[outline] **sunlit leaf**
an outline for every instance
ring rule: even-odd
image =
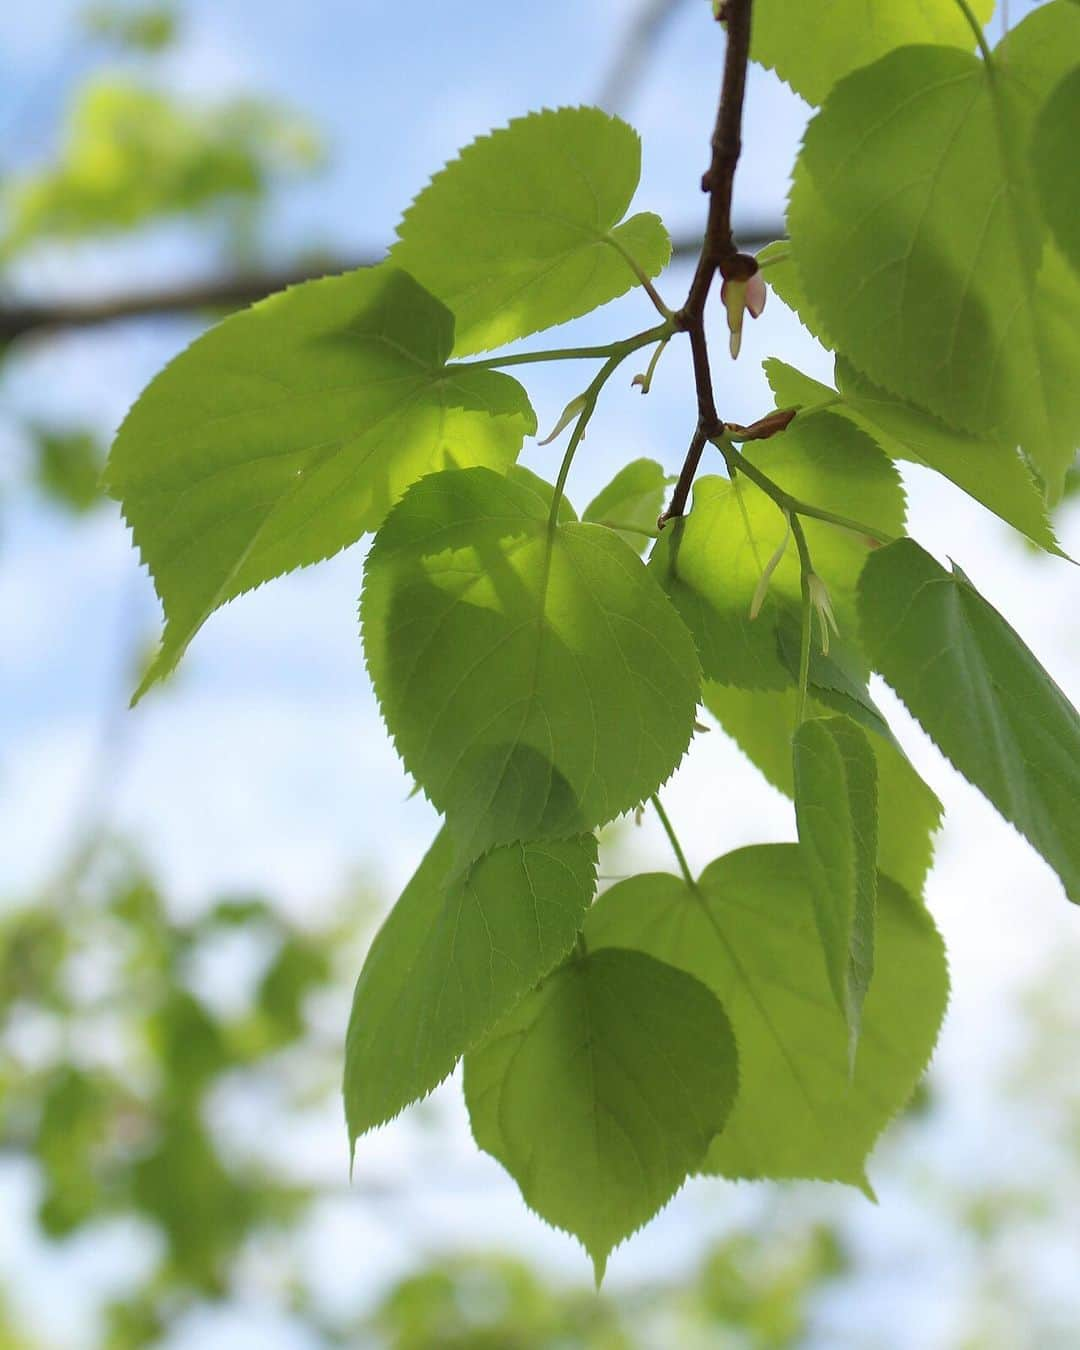
[[[590,913],[585,931],[590,948],[612,946],[637,949],[689,972],[715,992],[730,1017],[739,1051],[739,1093],[728,1124],[711,1146],[704,1170],[735,1178],[817,1178],[867,1186],[864,1162],[880,1131],[906,1103],[928,1062],[945,1008],[948,983],[942,944],[926,912],[889,879],[879,878],[874,979],[863,1006],[858,1058],[850,1075],[847,1027],[830,989],[808,883],[797,844],[749,847],[723,857],[706,867],[694,891],[680,878],[661,873],[634,877],[607,890]]]
[[[456,866],[453,840],[442,830],[372,943],[355,989],[346,1048],[344,1094],[351,1141],[433,1089],[494,1024],[570,950],[595,889],[596,843],[591,835],[564,841],[524,843],[495,848],[466,870]]]
[[[613,528],[639,554],[644,552],[649,543],[650,536],[654,534],[670,480],[659,463],[648,459],[638,459],[625,464],[584,510],[583,519]],[[631,529],[618,529],[627,525]]]
[[[669,261],[671,243],[659,218],[644,212],[624,220],[640,176],[640,142],[632,127],[594,107],[568,107],[531,114],[472,142],[422,190],[403,217],[390,260],[411,273],[454,312],[457,321],[455,351],[464,354],[498,346],[581,315],[621,295],[637,283],[633,264],[651,278]]]
[[[527,1203],[545,1220],[577,1236],[592,1257],[599,1284],[611,1250],[656,1213],[704,1161],[710,1142],[728,1120],[738,1081],[735,1040],[721,1003],[696,978],[639,952],[603,950],[570,961],[521,1002],[483,1046],[465,1057],[465,1094],[476,1142],[500,1161],[515,1178]]]

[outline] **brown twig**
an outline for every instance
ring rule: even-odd
[[[741,130],[746,77],[749,58],[753,0],[728,0],[721,13],[728,32],[721,94],[711,144],[711,162],[702,179],[702,189],[709,194],[709,206],[704,239],[687,299],[676,318],[679,327],[688,333],[691,345],[699,418],[671,500],[658,525],[683,514],[705,443],[723,430],[715,405],[704,324],[705,308],[716,271],[726,278],[745,277],[756,271],[756,262],[736,247],[731,221],[734,176],[741,149]]]
[[[327,259],[291,267],[235,274],[193,283],[84,300],[0,304],[0,344],[30,337],[152,317],[229,310],[248,305],[288,286],[317,277],[372,265],[380,260],[374,249],[369,256]],[[784,235],[782,223],[751,220],[739,233],[743,247],[752,250]],[[702,247],[700,237],[684,235],[673,240],[673,261],[698,257]]]

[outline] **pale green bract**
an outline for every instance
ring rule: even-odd
[[[464,1091],[476,1142],[514,1176],[527,1203],[545,1220],[577,1236],[591,1256],[599,1285],[611,1250],[663,1207],[691,1173],[701,1169],[710,1143],[728,1120],[738,1083],[736,1047],[725,1011],[709,989],[689,975],[639,952],[602,950],[572,959],[519,1004],[481,1048],[465,1056]]]
[[[453,317],[404,272],[384,266],[304,283],[230,317],[194,342],[153,380],[126,417],[113,447],[106,472],[109,491],[118,498],[162,600],[167,624],[161,650],[135,697],[173,668],[202,624],[218,606],[278,575],[330,556],[376,527],[410,483],[436,468],[477,464],[505,470],[537,423],[520,384],[499,372],[446,368],[453,339]]]
[[[584,314],[628,291],[643,276],[653,277],[669,262],[670,241],[659,217],[645,212],[623,220],[640,177],[640,142],[636,132],[624,122],[593,107],[568,107],[531,114],[472,142],[429,183],[404,214],[390,260],[413,275],[454,312],[457,322],[455,353],[467,354],[501,345]]]
[[[456,866],[454,843],[445,828],[435,841],[372,943],[356,986],[346,1045],[344,1095],[350,1142],[432,1090],[511,1007],[568,953],[575,940],[596,885],[596,842],[591,834],[563,841],[522,843],[496,848],[465,870]]]
[[[1080,903],[1080,716],[1002,616],[982,598],[959,569],[948,572],[912,540],[901,540],[876,554],[868,562],[860,582],[859,605],[862,635],[874,664],[949,759],[1038,850],[1059,875],[1070,899]]]
[[[788,216],[792,253],[807,302],[802,318],[876,383],[970,433],[1022,444],[1052,497],[1057,498],[1080,436],[1080,393],[1067,376],[1077,352],[1080,287],[1067,286],[1044,254],[1045,230],[1031,183],[1029,137],[1039,100],[1028,79],[1047,30],[1075,52],[1080,36],[1080,6],[1060,0],[1021,23],[991,71],[978,58],[948,47],[908,47],[890,54],[838,84],[808,128],[795,172]]]
[[[933,838],[941,823],[943,809],[935,794],[921,778],[883,723],[875,728],[869,718],[861,718],[861,724],[876,732],[869,739],[875,757],[878,782],[878,868],[914,896],[920,896],[933,857]],[[707,681],[703,689],[703,704],[772,785],[789,797],[794,797],[792,765],[792,731],[795,725],[797,692],[794,688],[784,691],[743,690]],[[806,715],[819,717],[841,708],[850,716],[858,716],[857,706],[841,704],[830,691],[815,687],[812,680]]]
[[[548,524],[549,506],[540,494],[482,468],[430,475],[415,486],[387,519],[368,556],[361,613],[367,663],[381,707],[403,762],[448,822],[469,858],[495,843],[582,833],[637,805],[665,780],[680,761],[693,731],[700,677],[693,639],[638,556],[610,531],[588,523]]]
[[[947,1002],[948,980],[942,943],[927,913],[888,878],[879,878],[874,978],[862,1009],[859,1053],[851,1074],[847,1029],[828,982],[809,887],[797,844],[745,847],[708,865],[694,890],[680,878],[666,874],[639,875],[610,888],[591,909],[584,929],[590,949],[611,946],[642,951],[690,973],[715,992],[731,1021],[739,1053],[739,1093],[728,1123],[713,1143],[702,1170],[734,1178],[809,1178],[841,1181],[868,1189],[864,1162],[880,1131],[908,1100],[929,1060]]]
[[[972,50],[975,37],[955,0],[830,0],[827,8],[785,0],[755,0],[751,57],[771,68],[810,103],[819,104],[838,80],[860,66],[866,66],[892,49],[914,43],[938,43]],[[972,0],[972,9],[979,21],[988,22],[993,8],[993,0]]]
[[[788,524],[774,501],[741,474],[735,483],[715,476],[696,480],[691,513],[665,528],[650,559],[650,567],[695,635],[706,676],[741,687],[782,689],[795,678],[778,650],[779,636],[787,625],[798,627],[801,603],[800,568],[793,542],[773,572],[761,611],[751,620],[750,608],[766,564],[784,539]],[[903,532],[905,500],[896,469],[863,431],[827,411],[799,416],[786,431],[764,442],[747,444],[743,452],[792,496],[839,513],[856,503],[860,518],[890,536]],[[840,629],[840,643],[856,674],[867,674],[857,655],[854,590],[870,541],[830,524],[806,518],[804,527],[814,567],[828,588]]]
[[[582,519],[611,527],[639,554],[644,552],[655,532],[670,480],[660,463],[642,458],[625,464],[584,510]]]
[[[866,734],[851,719],[840,717],[808,718],[797,728],[793,740],[794,800],[800,843],[830,984],[848,1026],[853,1063],[858,1039],[862,1006],[872,978],[878,850],[877,831],[878,789],[875,757]]]
[[[772,358],[763,363],[765,372],[779,407],[812,407],[827,401],[831,412],[846,417],[869,434],[890,458],[933,468],[1042,549],[1061,555],[1039,486],[1014,446],[1005,441],[982,438],[950,428],[930,414],[876,387],[841,356],[836,361],[837,391]]]

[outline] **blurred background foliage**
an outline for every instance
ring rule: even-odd
[[[113,1350],[172,1345],[195,1311],[251,1294],[303,1337],[288,1344],[428,1350],[698,1350],[792,1350],[874,1343],[844,1334],[835,1311],[872,1295],[873,1275],[860,1253],[851,1216],[860,1199],[791,1187],[713,1240],[689,1274],[596,1293],[504,1252],[453,1250],[432,1253],[351,1309],[325,1306],[304,1256],[305,1226],[326,1188],[229,1128],[226,1102],[238,1094],[262,1104],[268,1133],[315,1109],[337,1115],[346,1002],[375,918],[386,902],[362,884],[346,885],[329,921],[312,927],[287,916],[272,896],[226,895],[182,914],[131,846],[109,835],[90,784],[88,811],[73,824],[70,850],[42,890],[0,902],[0,1162],[31,1176],[37,1239],[58,1248],[121,1226],[140,1253],[123,1290],[86,1312],[95,1328],[85,1342]],[[47,245],[142,233],[170,220],[204,233],[220,266],[244,274],[260,263],[260,222],[275,191],[324,162],[318,135],[301,114],[256,97],[197,104],[168,93],[152,76],[183,26],[179,5],[93,5],[72,41],[94,51],[92,72],[72,89],[68,113],[50,154],[0,180],[0,303],[15,303],[4,276]],[[879,1156],[880,1171],[900,1175],[920,1196],[940,1241],[961,1249],[978,1274],[948,1338],[949,1350],[1049,1350],[1080,1346],[1074,1236],[1080,1204],[1080,1087],[1061,1047],[1080,1024],[1076,978],[1066,957],[1039,977],[1023,1021],[1023,1040],[1001,1067],[1002,1113],[1022,1100],[1054,1159],[1052,1178],[1014,1167],[1007,1184],[943,1174],[933,1157],[938,1108],[932,1093],[921,1096]],[[62,395],[33,419],[8,419],[5,438],[15,449],[6,491],[34,494],[74,518],[98,509],[104,445],[96,429],[68,423]],[[26,1320],[0,1269],[0,1350],[58,1350]],[[1032,1283],[1021,1251],[1034,1244],[1074,1279]],[[636,44],[676,6],[643,4],[631,36]],[[5,355],[51,339],[47,328],[14,338]],[[613,69],[642,60],[635,47],[616,58]],[[123,738],[114,736],[103,752],[118,760]]]

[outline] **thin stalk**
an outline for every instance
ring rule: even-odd
[[[713,440],[728,463],[729,471],[733,468],[740,471],[770,497],[784,511],[796,515],[819,520],[850,531],[873,538],[883,544],[895,542],[895,538],[876,527],[807,503],[791,495],[737,450],[727,437]]]
[[[982,56],[988,67],[992,68],[993,64],[992,54],[981,25],[967,0],[956,0],[974,34]]]
[[[607,344],[600,345],[551,349],[507,355],[498,355],[471,360],[450,363],[447,368],[453,370],[498,368],[526,364],[567,360],[592,359],[608,359],[622,352],[634,351],[653,342],[670,337],[675,330],[672,323],[666,321],[649,329],[625,339]]]
[[[666,320],[672,319],[673,312],[666,304],[643,269],[617,238],[607,235],[607,241],[627,263],[643,288],[659,314]]]
[[[696,893],[698,889],[697,884],[669,817],[661,804],[658,794],[653,793],[650,800],[664,829],[672,848],[683,876],[689,888]]]

